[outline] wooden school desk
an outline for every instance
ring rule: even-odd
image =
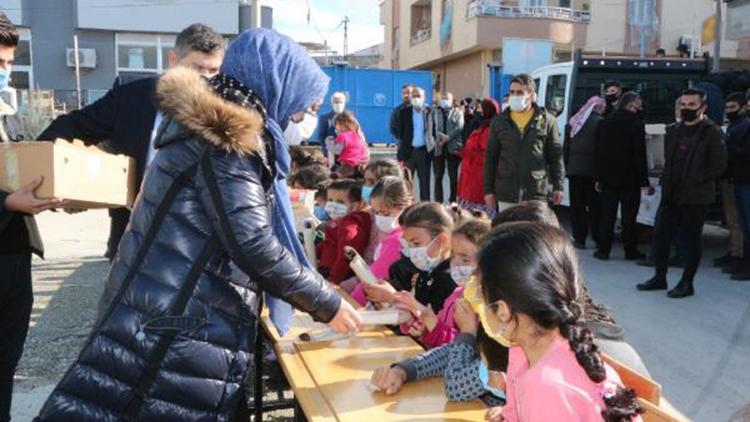
[[[333,341],[321,342],[300,342],[297,337],[317,326],[309,315],[299,312],[295,313],[290,332],[281,338],[266,310],[261,317],[261,325],[273,343],[279,363],[294,393],[296,401],[307,419],[313,421],[414,420],[483,420],[487,407],[480,402],[462,403],[449,402],[445,396],[443,379],[433,378],[406,384],[398,394],[390,396],[374,391],[369,382],[370,375],[374,369],[420,353],[424,351],[411,337],[397,336],[385,326],[366,327],[357,335]],[[359,307],[346,293],[339,291],[344,299]],[[262,414],[262,406],[257,406],[256,415]]]

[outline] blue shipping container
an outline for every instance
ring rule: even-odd
[[[341,65],[321,67],[325,73],[332,79],[322,107],[318,114],[321,117],[331,111],[330,98],[334,92],[340,91],[345,93],[348,101],[346,108],[355,114],[362,127],[368,142],[375,143],[393,143],[397,141],[391,136],[389,129],[389,122],[391,113],[394,107],[401,103],[401,88],[403,84],[410,83],[421,87],[425,90],[427,105],[432,103],[432,74],[428,71],[397,70],[381,69],[358,69]],[[319,142],[317,128],[311,139],[312,142]]]

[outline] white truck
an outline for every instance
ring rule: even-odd
[[[608,80],[619,80],[625,89],[638,92],[643,98],[647,137],[647,150],[649,174],[652,184],[658,190],[654,196],[643,196],[638,218],[640,224],[653,225],[660,198],[658,178],[664,163],[663,140],[666,125],[675,121],[674,103],[681,91],[687,88],[708,74],[710,67],[710,60],[702,57],[693,59],[677,58],[594,56],[582,55],[579,49],[573,56],[573,61],[553,64],[539,68],[532,73],[536,83],[539,104],[543,105],[557,117],[562,139],[565,126],[570,118],[580,109],[589,97],[603,93],[604,83]],[[567,187],[564,204],[568,204]]]

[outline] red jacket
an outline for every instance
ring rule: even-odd
[[[371,232],[372,220],[371,214],[366,211],[356,211],[346,215],[337,221],[329,221],[325,228],[325,238],[316,248],[319,272],[330,281],[337,284],[353,275],[344,252],[344,246],[350,246],[362,255],[368,244]]]
[[[487,147],[487,143],[489,132],[489,124],[484,128],[479,128],[472,132],[461,152],[462,161],[457,192],[458,197],[480,204],[484,204],[484,196],[483,181],[485,154]]]

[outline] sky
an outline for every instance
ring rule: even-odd
[[[323,43],[326,39],[329,46],[339,52],[343,51],[343,26],[340,25],[345,15],[350,19],[349,28],[349,53],[383,42],[383,27],[379,22],[379,13],[378,0],[309,0],[311,8],[311,24],[307,23],[308,0],[264,0],[263,4],[267,4],[273,7],[274,28],[290,36],[298,42],[316,42]]]

